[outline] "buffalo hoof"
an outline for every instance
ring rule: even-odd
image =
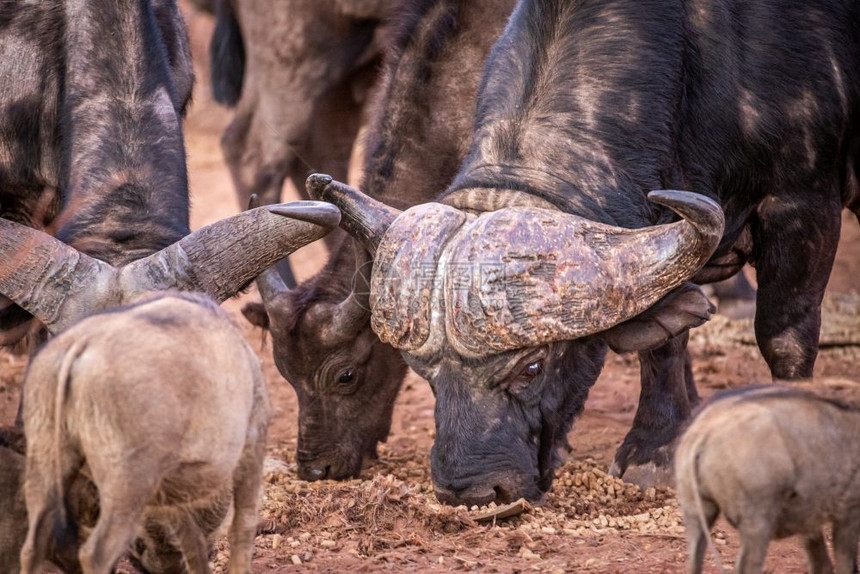
[[[611,475],[622,479],[626,482],[638,485],[643,490],[652,487],[663,487],[672,486],[673,480],[674,454],[675,440],[666,440],[656,443],[636,444],[629,435],[617,452],[609,471]]]
[[[643,491],[648,488],[669,487],[674,487],[674,478],[671,466],[659,466],[653,462],[649,462],[641,464],[631,464],[627,466],[626,470],[622,473],[617,463],[613,462],[608,472],[613,476],[618,477],[628,483],[636,484]]]

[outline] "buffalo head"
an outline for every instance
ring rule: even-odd
[[[299,477],[308,480],[349,478],[359,474],[364,457],[375,457],[377,444],[386,440],[389,433],[394,402],[407,368],[397,351],[380,341],[371,329],[368,297],[370,266],[366,250],[356,243],[354,251],[347,245],[353,241],[345,237],[346,245],[335,251],[329,264],[317,277],[289,290],[274,267],[264,273],[256,280],[264,304],[249,304],[242,311],[253,324],[271,330],[275,363],[282,376],[292,384],[298,398],[299,418],[297,459]]]
[[[525,196],[511,199],[494,211],[472,212],[436,203],[421,204],[401,213],[325,176],[314,175],[307,182],[312,195],[336,203],[343,211],[342,227],[360,240],[375,256],[370,289],[371,325],[381,340],[401,350],[407,363],[432,384],[436,398],[436,437],[431,464],[437,496],[443,503],[468,504],[509,501],[523,496],[536,501],[549,487],[574,416],[581,410],[588,391],[601,370],[607,346],[620,351],[649,349],[707,320],[714,308],[697,287],[686,282],[704,265],[722,237],[723,212],[715,202],[697,194],[675,191],[652,191],[648,198],[677,212],[684,219],[672,224],[636,229],[614,227],[552,209]]]

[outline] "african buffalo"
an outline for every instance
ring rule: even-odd
[[[188,233],[188,195],[181,118],[191,94],[193,79],[187,33],[174,0],[49,0],[31,3],[18,0],[4,3],[0,15],[0,37],[6,53],[0,65],[0,216],[34,227],[47,228],[62,241],[112,265],[121,265],[170,245]],[[0,344],[12,344],[29,330],[30,316],[5,300],[0,311]]]
[[[668,477],[671,445],[697,397],[686,348],[688,329],[707,320],[714,308],[692,281],[714,281],[733,275],[747,259],[756,265],[758,286],[755,332],[761,350],[775,378],[810,377],[817,350],[821,300],[834,257],[844,205],[860,216],[860,192],[857,184],[859,88],[851,79],[860,75],[860,4],[829,0],[808,2],[716,0],[521,0],[487,62],[480,90],[472,146],[453,183],[434,202],[399,212],[323,175],[309,178],[311,194],[336,203],[344,212],[342,226],[375,254],[370,293],[372,327],[382,341],[401,349],[408,365],[431,382],[436,396],[436,437],[431,470],[439,499],[459,505],[539,497],[549,488],[565,436],[601,369],[607,348],[639,352],[642,391],[633,427],[616,455],[613,471],[640,482]]]
[[[216,26],[210,45],[212,88],[216,101],[236,108],[235,116],[222,137],[222,149],[236,189],[240,207],[244,208],[253,194],[264,204],[278,203],[285,179],[289,179],[305,198],[303,181],[310,172],[323,168],[346,178],[368,91],[376,79],[383,23],[398,0],[282,0],[278,2],[255,0],[218,0],[216,4]],[[284,260],[276,266],[288,287],[296,287],[296,281],[288,261]],[[331,249],[340,241],[340,232],[326,237],[326,243]]]
[[[91,313],[125,304],[148,292],[168,290],[197,291],[205,293],[220,302],[234,295],[264,269],[296,249],[323,236],[339,221],[340,215],[335,208],[324,203],[305,201],[262,207],[225,219],[203,228],[151,256],[117,267],[87,255],[40,231],[0,218],[0,248],[6,257],[0,260],[0,292],[40,320],[51,334],[55,334]]]
[[[301,244],[302,237],[289,238],[292,222],[261,212],[224,222],[145,262],[141,260],[175,243],[188,234],[188,193],[181,118],[190,97],[193,81],[186,29],[173,0],[68,0],[35,3],[11,2],[0,14],[0,33],[11,56],[4,59],[5,73],[0,74],[0,100],[6,112],[0,116],[0,200],[3,295],[17,302],[19,297],[49,313],[48,323],[72,322],[87,312],[119,303],[141,289],[177,287],[201,290],[221,300],[233,294],[283,250]],[[71,295],[91,301],[73,313],[60,309],[47,291],[28,292],[27,281],[42,280],[49,266],[56,281],[96,281],[100,289]],[[15,343],[27,329],[30,315],[7,302],[0,313],[1,343]],[[334,214],[317,206],[294,207],[306,217],[326,219]],[[50,230],[61,242],[49,242],[34,230],[19,229],[13,222]],[[241,239],[246,253],[238,253],[232,238],[248,232],[261,235]],[[316,237],[324,233],[323,229],[299,226]],[[27,239],[46,246],[43,253],[37,253]],[[57,282],[55,295],[62,297],[68,287]],[[227,259],[217,261],[228,240]]]
[[[28,512],[28,534],[21,552],[21,574],[38,572],[53,532],[60,541],[71,527],[65,491],[79,473],[91,479],[98,489],[99,515],[94,528],[77,554],[85,573],[108,574],[146,523],[161,524],[183,556],[188,572],[208,572],[208,534],[195,519],[203,508],[224,519],[232,499],[234,511],[229,535],[232,573],[250,573],[270,407],[259,361],[239,330],[213,300],[200,294],[166,293],[85,318],[49,341],[31,360],[24,385],[24,419],[27,447],[24,493]]]
[[[345,478],[359,474],[364,456],[375,456],[377,442],[385,441],[390,428],[393,404],[407,368],[396,350],[378,340],[370,327],[370,313],[366,298],[369,266],[360,262],[357,274],[355,259],[366,263],[366,251],[348,236],[333,252],[328,263],[318,275],[290,291],[275,270],[269,269],[257,282],[264,304],[249,304],[242,310],[252,323],[271,330],[274,356],[279,371],[295,388],[299,402],[298,471],[302,479]],[[364,186],[372,196],[402,208],[430,200],[452,180],[467,150],[482,64],[513,8],[515,0],[413,0],[404,4],[392,23],[392,38],[371,119],[364,166]]]
[[[701,574],[709,530],[721,512],[740,533],[742,546],[735,572],[754,574],[762,571],[770,539],[797,535],[803,536],[811,573],[833,572],[822,530],[825,523],[832,523],[837,574],[857,573],[857,552],[860,530],[860,411],[836,400],[823,398],[811,392],[779,386],[754,387],[722,393],[701,410],[681,437],[676,454],[676,485],[686,527],[689,546],[688,573]]]
[[[278,203],[284,181],[290,177],[303,194],[305,176],[323,166],[345,180],[354,142],[361,124],[364,93],[375,80],[380,48],[379,30],[382,23],[390,14],[398,0],[218,0],[216,4],[216,26],[210,46],[213,94],[219,103],[236,107],[236,115],[222,137],[222,147],[236,187],[240,206],[246,206],[252,194],[256,194],[263,204]]]

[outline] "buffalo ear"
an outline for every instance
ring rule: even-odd
[[[265,330],[269,330],[270,321],[269,316],[264,305],[258,302],[247,303],[242,309],[241,312],[250,323]]]
[[[642,313],[605,331],[602,336],[612,350],[619,353],[637,351],[645,351],[656,347],[691,328],[699,326],[710,319],[716,308],[697,285],[687,282],[667,294],[654,305]]]

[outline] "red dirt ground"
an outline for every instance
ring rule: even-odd
[[[603,474],[631,423],[638,398],[638,368],[636,356],[611,356],[569,438],[574,451],[543,506],[496,525],[478,525],[466,510],[441,507],[433,497],[427,469],[433,434],[433,400],[427,383],[411,374],[397,403],[391,438],[380,450],[380,459],[363,470],[361,479],[344,482],[303,483],[295,475],[296,403],[292,389],[279,375],[272,362],[270,345],[248,326],[247,335],[258,345],[273,402],[274,416],[269,436],[271,461],[263,507],[264,533],[256,539],[255,572],[429,571],[546,572],[586,571],[619,573],[682,572],[687,550],[672,491],[640,491]],[[232,112],[213,105],[208,93],[206,46],[213,23],[208,15],[187,9],[199,78],[186,130],[193,202],[192,222],[195,228],[238,211],[230,180],[217,141]],[[705,396],[723,388],[770,380],[764,361],[750,341],[750,325],[720,318],[693,334],[691,346],[700,392]],[[829,328],[837,341],[847,328],[852,345],[823,348],[816,366],[816,376],[855,377],[860,356],[860,298],[857,294],[860,272],[860,225],[846,213],[836,267],[828,289],[831,296],[852,293],[825,316],[825,339]],[[0,423],[12,422],[25,360],[2,353],[0,357]],[[806,572],[805,558],[797,540],[772,543],[767,572]],[[296,257],[299,279],[310,276],[327,257],[322,244],[306,247]],[[738,538],[722,521],[717,525],[716,546],[725,565],[731,565],[738,552]],[[242,325],[241,303],[258,297],[253,292],[224,304]],[[213,566],[222,573],[229,552],[222,538]],[[707,571],[719,571],[709,553]]]

